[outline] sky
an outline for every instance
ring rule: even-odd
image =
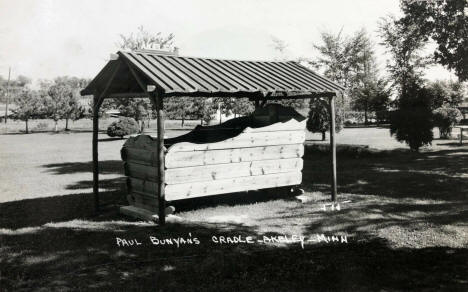
[[[173,33],[180,55],[245,60],[272,60],[280,57],[272,46],[272,36],[288,43],[285,55],[287,59],[310,58],[317,56],[312,44],[320,42],[320,31],[338,32],[342,29],[344,34],[350,34],[362,28],[367,30],[375,43],[379,43],[377,31],[379,19],[389,14],[400,15],[398,0],[311,0],[307,1],[297,0],[235,0],[229,1],[217,0],[180,1],[118,0],[0,0],[0,75],[6,78],[10,66],[13,78],[18,75],[25,75],[34,79],[50,79],[64,75],[90,78],[94,77],[109,59],[110,54],[117,51],[120,34],[128,35],[141,25],[149,32]],[[453,76],[439,65],[427,70],[426,79],[447,79]],[[384,69],[386,58],[384,48],[377,46],[377,58],[380,68]]]

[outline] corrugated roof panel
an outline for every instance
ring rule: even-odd
[[[195,93],[199,94],[208,93],[212,94],[221,93],[260,93],[265,94],[269,93],[290,94],[322,93],[326,94],[344,91],[343,87],[319,75],[305,67],[295,62],[243,61],[171,56],[172,55],[148,51],[138,51],[136,52],[119,52],[120,56],[147,78],[151,82],[167,94],[181,95]],[[106,75],[104,71],[109,71],[116,61],[111,61],[102,71],[83,92],[87,93],[93,91]]]

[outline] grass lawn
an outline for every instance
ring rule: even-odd
[[[68,133],[0,134],[0,160],[3,168],[0,174],[0,291],[37,290],[101,290],[105,291],[204,290],[222,291],[257,290],[429,290],[466,291],[468,287],[468,237],[467,233],[468,145],[458,146],[456,141],[438,140],[419,154],[399,149],[406,147],[388,136],[388,129],[367,128],[363,129],[345,129],[336,139],[343,144],[368,144],[378,149],[367,151],[344,149],[338,153],[338,171],[340,210],[322,209],[329,198],[329,156],[315,147],[307,146],[304,158],[303,187],[310,201],[301,204],[288,194],[256,192],[204,198],[175,204],[178,211],[167,226],[163,227],[122,217],[117,213],[117,205],[124,203],[122,168],[119,151],[124,140],[108,139],[105,134],[100,135],[101,182],[104,211],[96,216],[92,209],[91,133],[79,130]],[[221,237],[250,236],[256,243],[220,244],[213,241],[213,235],[218,242]],[[266,242],[279,235],[290,237],[304,236],[307,242]],[[180,239],[196,238],[199,243],[176,245]],[[151,240],[172,239],[172,244],[154,245]],[[118,239],[133,240],[133,246],[118,246]],[[327,236],[336,236],[341,240],[326,242]],[[179,135],[182,131],[170,130],[167,135]],[[320,138],[312,134],[309,139]]]

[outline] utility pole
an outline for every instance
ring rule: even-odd
[[[7,85],[6,98],[5,115],[5,124],[7,123],[8,111],[9,99],[9,95],[10,79],[11,71],[11,67],[9,67],[9,71]]]

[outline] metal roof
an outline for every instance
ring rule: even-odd
[[[92,94],[97,88],[102,90],[103,84],[108,82],[109,78],[116,78],[115,82],[111,80],[110,93],[124,93],[135,92],[135,88],[125,82],[137,83],[130,76],[137,73],[140,85],[142,78],[146,85],[156,85],[164,95],[203,95],[212,96],[218,94],[238,94],[248,96],[252,94],[272,95],[279,94],[284,96],[308,94],[332,94],[343,91],[343,87],[317,74],[311,70],[295,62],[289,61],[285,62],[275,61],[244,61],[204,58],[186,57],[148,52],[125,52],[119,51],[117,60],[110,61],[81,94]],[[112,74],[113,69],[119,62],[124,64],[117,74]]]

